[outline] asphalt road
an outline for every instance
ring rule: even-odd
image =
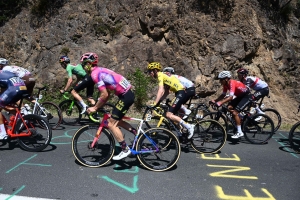
[[[136,158],[128,158],[117,162],[113,161],[101,168],[88,168],[80,165],[73,156],[71,148],[71,137],[80,126],[62,126],[57,130],[53,131],[53,137],[50,145],[44,152],[27,152],[19,148],[15,141],[8,144],[0,142],[0,199],[21,200],[46,198],[47,199],[79,200],[110,199],[198,199],[202,200],[227,199],[248,200],[253,199],[258,200],[271,200],[275,199],[286,200],[295,200],[300,198],[300,178],[299,174],[300,164],[300,154],[293,153],[289,146],[286,133],[280,131],[275,134],[268,144],[262,145],[249,144],[242,139],[236,143],[228,141],[219,154],[211,154],[203,155],[184,149],[177,164],[172,170],[165,172],[153,172],[142,168]]]

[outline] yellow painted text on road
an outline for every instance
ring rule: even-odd
[[[210,173],[210,176],[215,177],[229,178],[246,179],[258,179],[257,177],[253,176],[248,176],[232,175],[225,174],[228,173],[241,171],[250,170],[250,168],[248,167],[236,166],[232,166],[216,165],[208,165],[210,164],[206,165],[209,167],[224,168],[232,168],[228,170],[219,171],[219,172]]]

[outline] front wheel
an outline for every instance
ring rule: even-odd
[[[76,101],[72,100],[65,100],[59,104],[59,107],[61,111],[63,118],[62,117],[62,122],[67,125],[72,125],[76,124],[80,121],[82,117],[81,112],[81,108]]]
[[[227,135],[225,130],[224,128],[218,121],[210,119],[202,119],[195,124],[194,130],[194,134],[191,141],[191,145],[193,149],[199,153],[214,153],[219,151],[224,145],[227,139]]]
[[[38,106],[34,114],[35,114],[39,115],[43,117],[47,120],[49,124],[52,129],[56,129],[61,123],[62,119],[62,114],[60,108],[55,104],[51,102],[44,102],[39,105],[41,106]]]
[[[85,166],[90,167],[100,167],[104,165],[109,162],[114,154],[115,146],[115,141],[111,133],[106,129],[102,129],[101,133],[99,137],[94,146],[91,146],[97,132],[99,126],[93,126],[87,125],[77,130],[72,139],[72,150],[73,154],[78,162]]]
[[[289,142],[291,146],[291,147],[295,152],[300,153],[300,122],[299,122],[295,124],[291,129],[289,133]]]
[[[15,133],[18,134],[28,134],[28,136],[24,136],[20,137],[17,138],[19,144],[21,148],[28,151],[35,152],[44,150],[49,144],[51,140],[52,136],[52,131],[48,122],[43,117],[36,115],[32,114],[28,114],[28,115],[23,116],[23,120],[19,119],[15,127]]]
[[[274,124],[271,118],[268,116],[264,114],[254,114],[256,115],[246,117],[242,125],[242,130],[244,134],[245,139],[251,143],[256,144],[262,144],[267,143],[268,140],[273,136],[274,132]]]
[[[177,162],[179,158],[181,153],[181,149],[179,141],[177,137],[170,131],[166,129],[162,128],[152,128],[147,130],[144,134],[140,135],[136,145],[137,157],[141,164],[146,168],[152,171],[156,171],[158,172],[167,170],[173,167]]]

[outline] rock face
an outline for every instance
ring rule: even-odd
[[[221,70],[230,70],[236,76],[236,70],[242,66],[250,70],[251,75],[257,75],[269,83],[271,91],[271,99],[266,99],[266,104],[279,110],[285,120],[296,120],[295,115],[291,113],[299,106],[299,90],[300,42],[299,1],[295,0],[290,2],[294,10],[287,14],[271,3],[276,1],[254,0],[147,0],[142,1],[130,0],[102,0],[94,1],[62,0],[59,7],[51,8],[43,16],[33,15],[30,6],[23,8],[18,15],[1,26],[0,57],[8,58],[13,64],[21,65],[30,70],[35,74],[40,84],[48,84],[53,88],[61,88],[67,75],[58,63],[58,58],[68,50],[68,55],[73,63],[78,63],[81,55],[86,52],[96,52],[99,56],[101,65],[117,71],[125,76],[136,68],[145,69],[148,63],[154,61],[160,62],[164,66],[171,66],[175,68],[175,72],[196,81],[199,91],[210,94],[215,92],[220,93],[220,83],[214,79]],[[281,6],[288,1],[279,1]]]

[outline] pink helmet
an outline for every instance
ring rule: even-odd
[[[88,52],[89,53],[85,53],[81,56],[80,60],[81,64],[85,64],[85,63],[89,62],[94,65],[96,65],[98,62],[98,55],[96,53]]]

